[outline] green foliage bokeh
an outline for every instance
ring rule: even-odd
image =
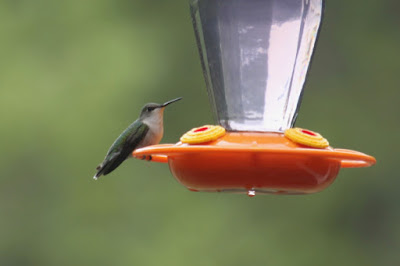
[[[400,101],[400,60],[399,3],[395,1],[327,1],[324,21],[304,95],[297,125],[321,132],[333,146],[359,150],[377,157],[378,164],[371,168],[343,170],[334,184],[322,193],[305,196],[257,196],[251,199],[243,195],[189,192],[174,180],[166,165],[130,160],[124,163],[117,171],[98,182],[92,180],[95,168],[116,136],[136,118],[142,105],[147,102],[161,102],[180,96],[185,99],[165,111],[165,134],[163,142],[176,142],[182,133],[193,127],[213,122],[206,92],[189,13],[187,1],[168,1],[120,0],[52,1],[0,0],[0,120],[1,124],[0,195],[0,265],[308,265],[398,265],[400,241],[399,179],[397,172]]]

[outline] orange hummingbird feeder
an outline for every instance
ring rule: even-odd
[[[134,151],[133,157],[151,156],[153,162],[168,163],[172,173],[178,181],[192,191],[229,192],[246,193],[250,196],[261,193],[286,194],[302,194],[318,192],[329,186],[335,179],[341,168],[371,166],[377,161],[371,156],[355,151],[330,147],[328,141],[317,132],[300,128],[293,128],[299,106],[305,80],[321,21],[324,4],[323,0],[282,1],[278,0],[191,0],[191,12],[208,92],[219,126],[207,125],[192,129],[183,135],[178,143],[148,146]]]

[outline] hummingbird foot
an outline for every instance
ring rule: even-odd
[[[152,156],[150,155],[146,156],[148,155],[144,155],[140,158],[138,159],[150,161],[152,160]]]

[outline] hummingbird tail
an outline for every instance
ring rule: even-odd
[[[107,158],[96,168],[97,172],[93,178],[96,180],[101,176],[104,175],[104,176],[108,174],[118,167],[131,153],[129,150],[126,154],[122,154],[122,157],[118,151],[118,153],[114,153],[111,157]]]
[[[105,168],[102,166],[100,166],[96,168],[97,172],[93,177],[94,180],[98,180],[100,176],[105,175],[104,172]]]
[[[103,163],[99,164],[96,168],[97,173],[93,176],[94,181],[95,180],[99,180],[97,179],[102,175],[103,175],[104,170]]]

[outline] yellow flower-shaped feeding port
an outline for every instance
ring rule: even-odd
[[[289,139],[296,143],[306,146],[316,148],[325,148],[329,146],[329,142],[318,133],[310,130],[299,128],[290,128],[285,131],[285,136]]]
[[[213,141],[225,135],[225,128],[224,128],[220,126],[209,125],[205,125],[205,126],[194,128],[183,135],[180,139],[181,143],[194,144],[199,144],[208,142]]]

